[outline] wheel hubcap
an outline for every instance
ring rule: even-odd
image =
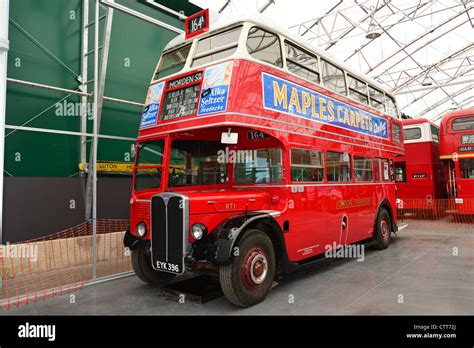
[[[244,285],[247,289],[252,290],[256,289],[264,282],[267,277],[268,271],[268,261],[266,256],[264,252],[261,248],[252,248],[246,253],[244,257],[241,271]]]
[[[384,220],[382,220],[380,226],[380,230],[381,236],[383,240],[387,240],[389,236],[389,231],[387,222]]]

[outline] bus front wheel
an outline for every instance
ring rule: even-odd
[[[271,289],[275,273],[276,262],[274,249],[271,240],[264,232],[254,229],[248,229],[238,243],[237,249],[234,248],[234,256],[231,263],[228,265],[220,267],[219,272],[221,287],[226,298],[232,303],[241,307],[250,307],[264,300]]]
[[[175,278],[174,274],[163,272],[157,271],[153,269],[152,264],[150,248],[150,242],[142,242],[137,248],[132,250],[132,265],[133,269],[138,277],[143,281],[149,284],[158,285],[163,285],[170,282]]]
[[[377,217],[375,229],[375,242],[376,240],[375,248],[380,250],[385,249],[389,246],[391,239],[391,220],[390,215],[385,208],[381,208]]]

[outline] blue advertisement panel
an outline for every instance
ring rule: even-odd
[[[199,104],[198,115],[202,115],[226,111],[227,107],[227,102],[231,77],[232,76],[233,62],[226,62],[213,66],[207,68],[204,74],[204,78],[201,91],[201,98]]]
[[[380,138],[385,139],[389,139],[388,128],[388,120],[358,108],[321,94],[289,81],[262,72],[263,96],[264,108],[275,111],[306,118],[315,121],[324,123]]]
[[[162,83],[155,84],[151,86],[148,91],[142,116],[140,124],[140,128],[151,126],[155,125],[157,121],[159,108],[164,87],[164,82],[160,82]]]

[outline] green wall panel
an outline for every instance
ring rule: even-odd
[[[77,77],[80,73],[82,6],[82,0],[10,0],[10,25],[9,30],[10,48],[8,60],[8,77],[70,89],[77,89],[79,85]],[[105,95],[112,97],[143,103],[151,76],[163,48],[176,34],[172,32],[115,10],[114,15],[105,89]],[[69,176],[77,174],[77,166],[80,159],[80,137],[23,131],[7,129],[5,170],[13,176]],[[21,125],[27,122],[26,126],[80,132],[80,118],[78,114],[58,116],[58,112],[63,111],[57,104],[67,94],[7,83],[7,125]],[[104,101],[100,133],[136,138],[142,108]],[[99,142],[98,160],[123,161],[125,152],[130,151],[130,141],[103,140]],[[179,28],[184,28],[184,23],[175,17],[160,11],[140,0],[115,1]],[[188,16],[200,9],[184,0],[168,1],[159,1],[177,10],[184,10]],[[88,81],[93,77],[93,55],[89,55]],[[80,98],[74,94],[64,99],[69,103],[79,103]],[[93,48],[93,25],[89,32],[89,51]],[[94,17],[94,1],[90,0],[90,22]],[[45,52],[45,48],[64,63],[65,67]],[[100,41],[102,41],[104,21],[100,22]],[[21,153],[21,162],[14,161],[16,153]],[[92,120],[88,120],[88,132],[92,132]],[[76,104],[66,104],[70,111]],[[106,12],[101,8],[100,16]],[[90,83],[89,92],[94,87]]]
[[[16,132],[6,138],[5,145],[5,175],[12,176],[56,176],[63,177],[76,176],[78,173],[79,154],[77,150],[81,138],[74,136],[23,131],[14,131]]]

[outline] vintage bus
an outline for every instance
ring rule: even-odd
[[[423,117],[418,119],[407,119],[402,121],[403,127],[405,151],[405,156],[395,158],[395,179],[396,183],[399,212],[406,213],[404,212],[416,213],[420,216],[425,217],[434,217],[439,215],[443,211],[443,206],[442,202],[445,197],[444,174],[442,170],[442,165],[439,156],[439,127]]]
[[[446,189],[450,202],[449,212],[458,215],[470,215],[474,214],[474,108],[470,108],[452,112],[443,116],[440,126],[440,157],[445,165],[445,171]]]
[[[238,306],[247,307],[262,301],[270,290],[274,280],[322,260],[329,250],[354,243],[367,243],[381,249],[389,245],[392,232],[397,231],[393,163],[395,156],[404,155],[401,122],[394,97],[377,83],[340,64],[325,53],[317,51],[297,37],[276,28],[273,23],[258,19],[234,19],[230,22],[222,22],[189,38],[184,34],[172,40],[163,51],[150,85],[137,140],[131,207],[130,229],[124,237],[124,244],[131,249],[133,266],[138,277],[148,283],[163,284],[188,270],[215,270],[226,298]]]

